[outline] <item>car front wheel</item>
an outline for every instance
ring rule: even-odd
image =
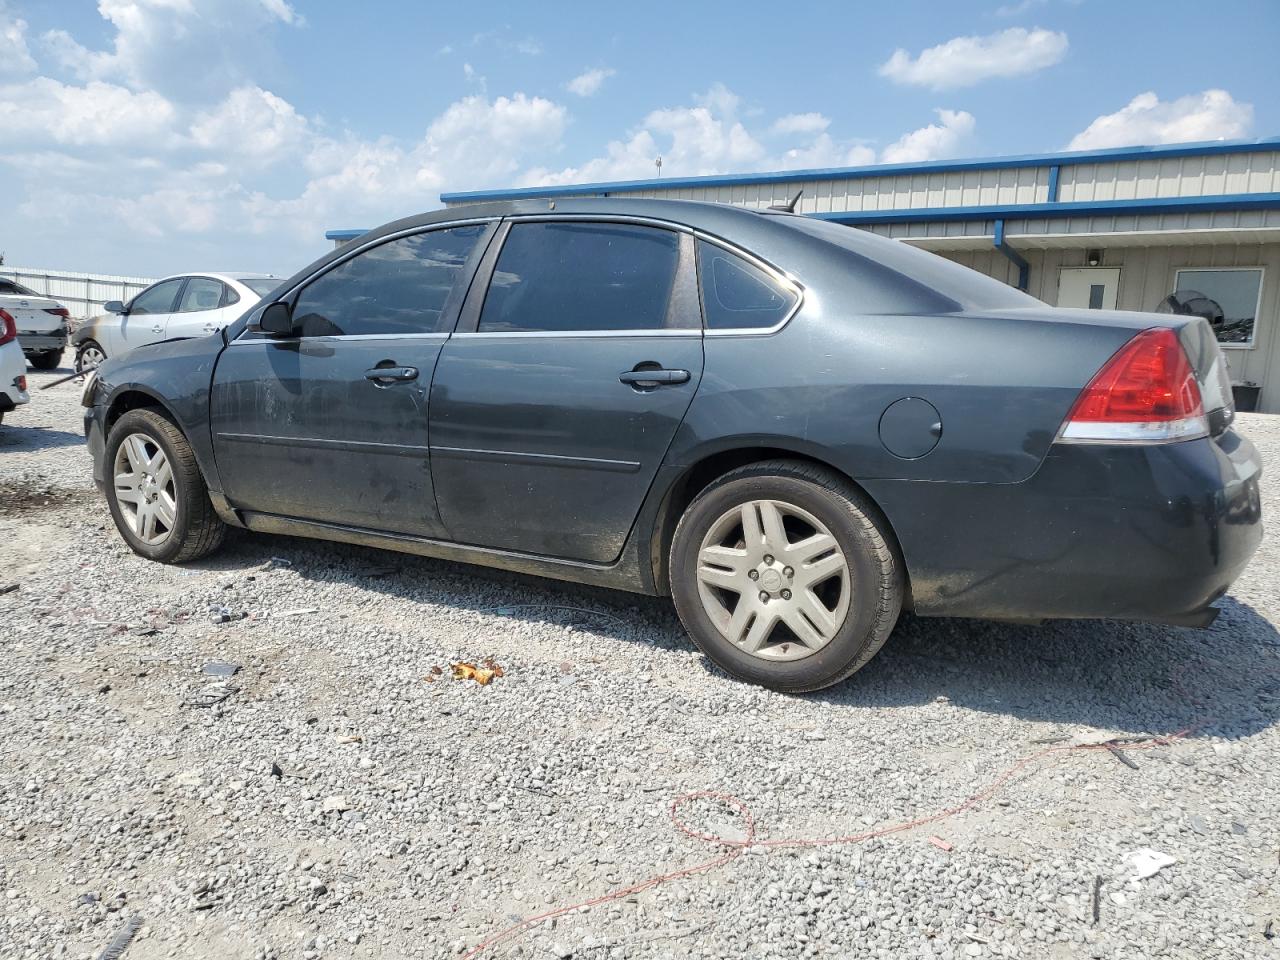
[[[838,683],[866,664],[885,643],[898,618],[905,588],[901,564],[877,510],[843,478],[819,466],[800,461],[778,460],[749,465],[726,474],[697,496],[678,523],[670,554],[670,585],[677,612],[695,643],[709,658],[734,676],[784,692],[809,692]]]
[[[94,340],[86,340],[78,348],[76,358],[76,368],[78,372],[86,372],[100,365],[106,358],[105,350]]]
[[[207,488],[186,438],[170,420],[152,409],[137,409],[124,414],[109,431],[105,454],[108,505],[117,528],[131,548],[140,555],[162,563],[183,563],[211,554],[222,544],[226,528],[212,507]]]

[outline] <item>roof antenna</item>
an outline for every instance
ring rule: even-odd
[[[795,213],[796,206],[803,193],[803,187],[795,193],[788,203],[771,205],[768,209],[771,210],[790,213]]]

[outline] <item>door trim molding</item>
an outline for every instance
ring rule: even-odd
[[[517,462],[525,464],[559,467],[582,468],[619,473],[636,473],[642,468],[640,462],[509,451],[433,446],[429,448],[432,455],[452,459]]]
[[[409,457],[428,457],[431,448],[425,446],[301,437],[286,437],[265,435],[220,432],[215,435],[217,440],[223,441],[269,445],[288,446],[356,453],[365,453]]]

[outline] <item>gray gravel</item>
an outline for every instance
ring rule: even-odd
[[[182,569],[149,564],[125,549],[89,481],[73,384],[40,394],[0,429],[0,584],[21,584],[0,602],[0,957],[94,957],[132,916],[143,924],[123,957],[437,957],[461,954],[515,920],[716,856],[721,848],[679,834],[666,814],[673,797],[690,790],[721,790],[749,803],[762,838],[841,836],[949,807],[1046,742],[1164,733],[1203,723],[1189,739],[1129,753],[1136,771],[1103,750],[1051,757],[1019,775],[999,795],[945,822],[860,844],[745,853],[723,866],[544,924],[483,955],[498,957],[1279,957],[1280,613],[1280,538],[1271,535],[1211,631],[1097,622],[1028,627],[905,619],[877,660],[841,688],[798,699],[735,683],[708,666],[686,640],[668,604],[345,546],[239,535],[219,557]],[[1270,462],[1263,508],[1280,517],[1280,418],[1240,417]],[[686,809],[692,824],[723,836],[743,827],[724,806],[702,801]],[[504,671],[487,686],[449,679],[450,664],[493,659]],[[1146,847],[1177,859],[1148,880],[1132,881],[1127,856]],[[232,677],[203,671],[213,661],[240,665]]]

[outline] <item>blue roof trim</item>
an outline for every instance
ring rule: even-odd
[[[603,192],[781,183],[820,179],[853,179],[891,175],[929,173],[1128,161],[1169,159],[1196,156],[1280,150],[1280,137],[1249,140],[1219,141],[996,157],[743,174],[657,179],[444,193],[439,196],[443,203],[599,194]]]
[[[362,235],[368,231],[364,229],[336,229],[325,232],[325,239],[334,241],[341,240],[345,241],[354,239]]]
[[[868,211],[839,211],[807,214],[813,218],[849,224],[872,224],[974,220],[1052,218],[1103,215],[1127,215],[1280,209],[1280,193],[1252,193],[1223,195],[1103,201],[1089,201],[924,208]]]

